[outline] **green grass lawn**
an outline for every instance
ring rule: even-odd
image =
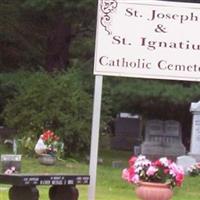
[[[134,193],[134,186],[126,183],[121,180],[121,168],[112,168],[112,160],[121,160],[125,168],[128,159],[131,154],[129,152],[109,151],[105,151],[100,153],[100,157],[104,160],[103,164],[98,166],[97,177],[96,200],[137,200],[137,199]],[[22,158],[22,172],[25,173],[75,173],[88,174],[88,163],[84,162],[74,162],[71,160],[67,160],[64,162],[60,161],[54,166],[44,166],[38,163],[38,160],[35,158],[32,159],[28,158]],[[186,177],[183,186],[174,190],[173,200],[200,200],[200,177]],[[0,200],[8,200],[7,192],[10,186],[1,184],[0,187]],[[78,185],[80,195],[79,200],[87,200],[88,186]],[[48,200],[48,186],[38,186],[40,193],[40,200]]]

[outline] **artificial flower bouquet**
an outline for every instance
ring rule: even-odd
[[[61,139],[52,131],[48,130],[44,132],[43,133],[40,137],[43,141],[46,146],[47,154],[55,154],[58,150],[58,149],[60,146],[59,140]]]
[[[4,173],[4,174],[8,175],[12,174],[16,172],[16,170],[15,166],[13,166],[7,169],[6,170]]]
[[[187,168],[189,169],[187,169],[188,175],[192,176],[196,176],[200,175],[200,162],[198,162],[194,164]]]
[[[151,161],[147,159],[146,158],[145,156],[141,155],[137,157],[131,157],[129,161],[129,167],[122,170],[122,178],[130,183],[134,183],[136,184],[140,182],[141,181],[145,182],[149,182],[164,183],[170,185],[172,188],[176,186],[181,186],[183,182],[184,178],[184,172],[182,168],[182,167],[177,166],[176,163],[170,160],[165,157],[163,157],[155,161]]]

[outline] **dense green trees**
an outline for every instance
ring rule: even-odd
[[[93,77],[92,71],[93,65],[94,46],[96,15],[96,5],[97,1],[93,0],[2,0],[0,3],[0,46],[0,120],[1,124],[18,129],[18,133],[24,135],[39,135],[43,127],[53,129],[65,139],[67,153],[84,151],[89,148],[89,143],[92,111]],[[103,88],[102,118],[101,125],[104,129],[107,123],[112,116],[116,116],[117,112],[127,112],[136,113],[142,115],[143,119],[157,118],[166,119],[174,119],[181,122],[186,133],[190,135],[191,116],[189,112],[189,106],[192,101],[198,101],[200,97],[199,83],[171,81],[148,80],[125,78],[117,78],[105,77]],[[46,71],[55,71],[54,73],[47,73]],[[21,68],[20,72],[16,71]]]
[[[96,1],[92,0],[65,1],[63,0],[17,0],[13,1],[0,1],[0,11],[1,15],[0,22],[0,71],[11,71],[20,68],[31,69],[37,69],[42,67],[49,71],[56,69],[66,69],[71,60],[82,56],[87,59],[92,57],[94,55],[89,48],[93,44],[95,27],[96,6],[95,5]],[[84,48],[84,52],[74,50],[78,48],[73,48],[73,45]]]
[[[87,88],[84,87],[84,80],[82,79],[79,71],[70,70],[67,74],[61,73],[52,76],[46,73],[37,72],[37,73],[21,72],[17,74],[19,76],[15,79],[22,80],[22,81],[15,85],[17,91],[18,91],[14,98],[10,98],[8,102],[4,108],[3,117],[7,126],[17,129],[18,135],[18,139],[24,135],[27,137],[31,137],[36,140],[41,133],[45,129],[53,130],[60,135],[65,144],[65,152],[70,153],[74,153],[84,151],[89,147],[90,137],[91,109],[92,100],[90,95],[86,91]],[[13,79],[15,75],[9,74],[4,80],[14,83]]]

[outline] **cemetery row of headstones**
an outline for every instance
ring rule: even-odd
[[[170,120],[163,121],[159,120],[150,120],[146,121],[145,125],[144,134],[144,140],[142,134],[142,121],[140,116],[136,115],[132,115],[128,113],[120,113],[114,121],[114,135],[111,139],[111,148],[121,150],[129,150],[133,151],[137,155],[141,153],[152,159],[157,158],[161,156],[165,156],[170,157],[175,160],[178,157],[186,155],[186,149],[182,142],[182,134],[181,125],[178,121]],[[192,103],[190,110],[193,115],[192,132],[190,150],[189,155],[193,156],[196,162],[200,160],[200,102]],[[3,164],[3,170],[4,170],[14,164],[20,172],[20,165],[21,157],[17,155],[1,155],[1,161]],[[185,157],[181,157],[180,162],[185,159],[190,159],[189,163],[193,163],[191,158]],[[5,139],[2,133],[1,135],[1,140]]]
[[[176,160],[178,164],[183,166],[185,171],[190,166],[200,161],[200,102],[191,103],[190,111],[193,115],[190,146],[188,154],[187,153],[186,148],[183,143],[183,136],[181,124],[178,121],[170,120],[163,121],[159,120],[149,120],[145,122],[144,135],[142,138],[142,130],[141,125],[142,121],[140,117],[125,113],[120,114],[114,121],[114,135],[111,139],[111,148],[115,149],[126,150],[133,150],[136,155],[141,154],[145,155],[151,159],[154,159],[163,156],[171,157],[172,159]]]

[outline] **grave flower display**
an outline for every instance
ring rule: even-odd
[[[35,147],[35,152],[39,155],[38,159],[41,164],[50,165],[56,164],[55,163],[58,158],[59,159],[61,153],[63,149],[63,146],[61,142],[60,143],[60,139],[53,131],[49,130],[46,130],[41,134],[39,139]]]
[[[182,168],[178,166],[174,162],[170,160],[165,157],[163,157],[157,160],[153,161],[148,160],[145,156],[141,155],[137,157],[131,157],[129,161],[129,167],[122,170],[122,179],[123,179],[130,183],[136,184],[136,193],[140,199],[145,200],[152,200],[150,199],[157,200],[167,200],[171,198],[173,194],[172,188],[176,186],[181,186],[183,182],[184,178],[184,172]],[[148,196],[147,194],[152,194]],[[153,191],[152,193],[149,191]]]
[[[9,175],[15,173],[16,169],[15,166],[13,166],[7,169],[6,170],[4,173],[4,174]]]
[[[56,153],[60,145],[59,143],[59,139],[61,139],[52,131],[48,130],[44,132],[40,137],[43,141],[46,146],[46,153],[48,154],[52,154],[52,155]]]
[[[199,162],[195,163],[195,164],[190,166],[187,170],[188,174],[191,176],[196,176],[200,175],[200,162]]]

